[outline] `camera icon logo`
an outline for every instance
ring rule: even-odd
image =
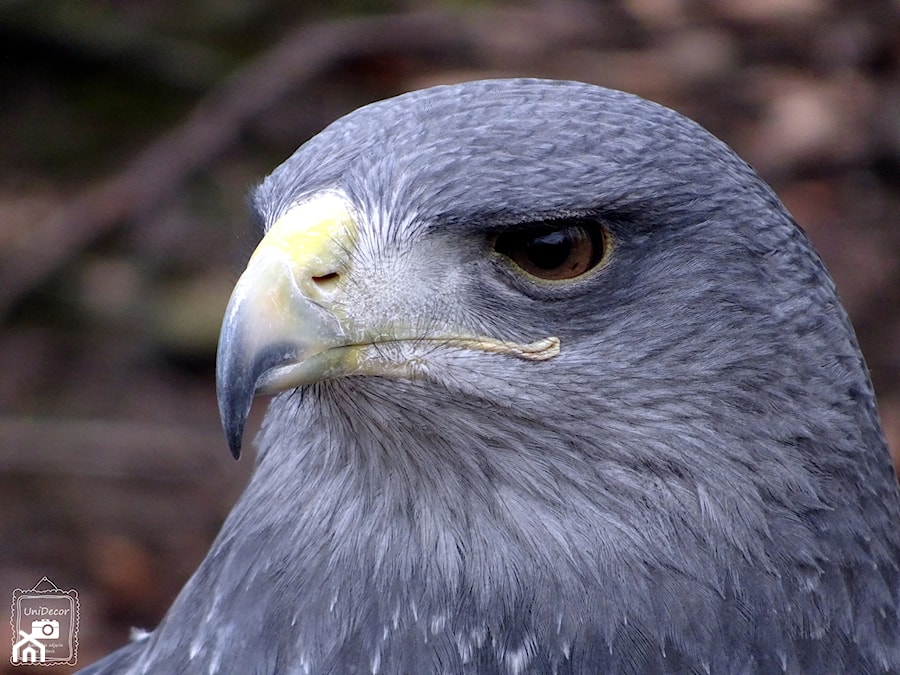
[[[32,626],[31,635],[36,638],[41,639],[58,639],[60,634],[59,627],[59,622],[56,620],[45,619],[32,621]]]

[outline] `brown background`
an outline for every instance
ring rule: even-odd
[[[583,80],[631,91],[678,109],[726,140],[772,184],[820,250],[837,281],[871,367],[889,440],[900,451],[900,7],[896,2],[805,0],[639,0],[505,4],[486,2],[340,2],[327,11],[298,1],[204,0],[23,0],[0,5],[0,507],[0,601],[48,576],[62,589],[76,588],[81,600],[79,663],[86,664],[126,639],[128,626],[153,627],[202,556],[246,478],[253,456],[232,463],[219,429],[213,386],[214,348],[227,295],[254,244],[243,203],[248,189],[310,136],[339,115],[372,100],[431,84],[486,77],[524,75]],[[15,672],[8,663],[9,641],[0,625],[0,672]],[[256,406],[250,429],[256,428],[263,405]]]

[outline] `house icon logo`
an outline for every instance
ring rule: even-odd
[[[39,663],[46,663],[46,649],[44,645],[40,640],[43,639],[43,632],[39,622],[34,622],[34,626],[30,635],[20,630],[21,639],[12,645],[12,662],[21,664],[30,663],[34,664]],[[58,637],[58,624],[57,622],[56,633],[56,637]]]
[[[77,660],[77,637],[79,617],[79,602],[76,590],[63,591],[56,586],[45,576],[30,590],[15,589],[13,596],[11,622],[13,633],[11,663],[16,666],[29,665],[75,665]]]

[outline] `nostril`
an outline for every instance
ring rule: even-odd
[[[339,279],[339,275],[337,272],[333,272],[318,276],[312,276],[312,281],[318,285],[333,285]]]

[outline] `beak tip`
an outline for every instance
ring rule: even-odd
[[[239,460],[241,455],[242,437],[242,433],[238,433],[237,435],[229,435],[227,440],[232,455],[235,460]]]
[[[221,368],[227,361],[219,360],[220,369],[217,373],[217,394],[221,424],[231,453],[235,460],[240,458],[244,430],[246,421],[253,400],[253,385],[240,376],[235,380],[228,376],[233,374],[226,368]]]
[[[240,458],[243,436],[246,420],[252,401],[252,387],[248,392],[245,387],[239,387],[239,393],[220,384],[218,391],[220,417],[226,440],[232,455],[236,460]]]

